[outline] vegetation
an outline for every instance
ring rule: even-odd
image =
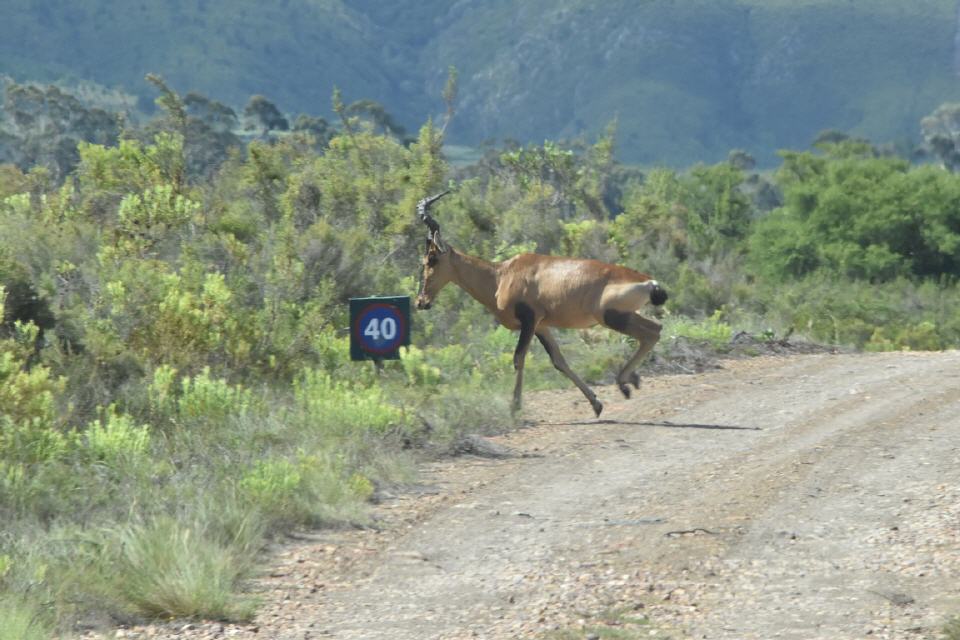
[[[718,162],[734,147],[747,148],[765,167],[777,164],[777,149],[804,147],[820,129],[835,128],[872,139],[908,145],[918,141],[918,121],[941,103],[960,100],[955,64],[956,3],[952,0],[841,2],[834,0],[611,0],[601,3],[579,0],[489,0],[480,4],[443,1],[301,0],[267,3],[244,0],[133,4],[120,0],[49,1],[3,0],[0,28],[0,72],[19,80],[78,83],[90,80],[137,95],[132,107],[149,110],[153,99],[141,80],[145,70],[157,70],[176,86],[201,92],[227,104],[243,105],[253,92],[268,95],[285,110],[333,119],[327,98],[335,84],[348,96],[369,98],[392,108],[396,124],[412,130],[434,113],[448,64],[462,70],[461,113],[449,131],[452,142],[477,146],[487,139],[516,139],[523,143],[601,134],[604,123],[619,118],[622,161],[680,167],[700,161]]]
[[[944,640],[957,640],[960,636],[960,618],[955,617],[947,622],[943,629],[943,636]]]
[[[651,628],[650,622],[647,617],[637,612],[643,609],[643,604],[632,607],[617,607],[606,610],[594,615],[583,614],[584,618],[579,628],[569,628],[547,633],[543,636],[545,640],[587,640],[591,639],[620,640],[636,640],[640,638],[659,638],[664,636],[657,630]]]
[[[415,315],[415,345],[382,372],[347,361],[346,300],[357,295],[415,292],[423,233],[413,213],[417,199],[450,185],[455,189],[436,210],[449,243],[471,253],[501,259],[525,250],[601,258],[653,272],[672,292],[661,355],[679,338],[725,348],[739,328],[767,336],[796,334],[871,349],[934,349],[959,346],[960,177],[944,168],[912,165],[861,140],[833,136],[813,152],[786,152],[775,174],[755,173],[751,156],[739,150],[718,164],[643,172],[616,161],[614,126],[592,143],[491,147],[476,163],[452,169],[443,155],[443,130],[429,121],[411,138],[379,104],[333,102],[339,122],[288,118],[260,95],[242,113],[197,94],[182,97],[153,75],[161,114],[139,128],[104,110],[94,118],[65,116],[95,109],[59,89],[13,86],[12,149],[57,149],[63,153],[21,153],[0,168],[0,513],[0,627],[17,638],[45,637],[76,625],[157,617],[248,619],[256,607],[242,587],[265,537],[290,527],[364,521],[364,505],[384,483],[402,481],[419,451],[444,451],[464,433],[491,433],[511,427],[506,394],[515,335],[494,325],[487,312],[454,287],[444,291],[433,311]],[[627,339],[607,331],[583,331],[563,336],[566,355],[590,382],[609,381],[632,348]],[[566,383],[536,349],[527,369],[533,387]],[[60,126],[33,128],[20,116],[32,103],[62,117]],[[451,116],[456,76],[453,72],[445,92]]]

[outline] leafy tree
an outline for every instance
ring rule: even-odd
[[[243,146],[235,131],[239,123],[235,112],[225,105],[194,92],[182,98],[157,75],[149,74],[146,79],[161,92],[156,101],[163,111],[163,117],[153,121],[135,133],[139,139],[148,143],[159,131],[169,131],[183,138],[183,160],[185,176],[178,179],[180,185],[186,177],[194,180],[207,176],[220,167],[233,149],[238,149]]]
[[[291,131],[308,134],[313,138],[315,150],[320,151],[325,148],[336,133],[335,128],[325,119],[321,117],[304,114],[300,114],[294,121]]]
[[[272,131],[288,131],[290,127],[288,121],[274,104],[261,95],[254,95],[249,100],[243,111],[245,122],[245,129],[250,130],[259,129],[261,135],[265,135]]]
[[[827,148],[825,154],[786,152],[777,179],[785,194],[785,205],[760,223],[750,241],[751,262],[759,272],[774,278],[797,277],[822,269],[828,273],[883,282],[899,276],[936,277],[960,274],[960,185],[950,174],[933,167],[911,168],[905,160],[878,156],[858,142],[848,141]]]
[[[938,157],[945,168],[955,172],[960,168],[960,103],[947,103],[941,105],[932,113],[921,120],[921,132],[925,144],[934,155]]]
[[[358,117],[362,119],[368,119],[372,124],[375,131],[381,131],[386,134],[394,136],[401,140],[406,140],[407,132],[403,126],[396,122],[392,115],[388,113],[382,104],[372,100],[365,99],[356,101],[347,106],[344,112],[347,117]]]
[[[0,158],[12,162],[25,169],[38,165],[48,167],[55,180],[62,179],[75,167],[79,159],[76,148],[79,142],[110,144],[116,142],[120,129],[120,121],[117,115],[95,107],[87,107],[73,95],[53,85],[43,87],[27,84],[23,85],[11,83],[5,88],[0,121]]]

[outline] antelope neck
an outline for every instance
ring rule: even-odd
[[[497,265],[479,258],[465,254],[451,248],[451,262],[454,274],[453,281],[479,302],[492,311],[496,311],[497,271]]]

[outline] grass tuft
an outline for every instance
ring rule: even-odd
[[[160,517],[148,523],[128,526],[121,534],[122,546],[117,568],[121,575],[119,581],[124,599],[137,613],[151,617],[197,618],[236,621],[250,620],[254,612],[254,601],[236,592],[238,585],[250,571],[252,559],[244,540],[223,541],[203,529],[184,525],[169,517]]]
[[[960,640],[960,617],[954,617],[947,622],[943,629],[943,640]]]
[[[0,597],[0,628],[4,640],[47,640],[53,635],[53,631],[46,622],[42,611],[34,604],[26,600],[10,596]]]

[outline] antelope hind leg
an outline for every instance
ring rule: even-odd
[[[630,383],[639,390],[640,378],[635,369],[653,348],[659,339],[661,331],[660,323],[646,318],[635,312],[624,312],[613,310],[607,310],[604,314],[604,325],[618,332],[633,337],[638,340],[639,346],[636,352],[626,363],[617,376],[618,387],[626,398],[631,397]]]

